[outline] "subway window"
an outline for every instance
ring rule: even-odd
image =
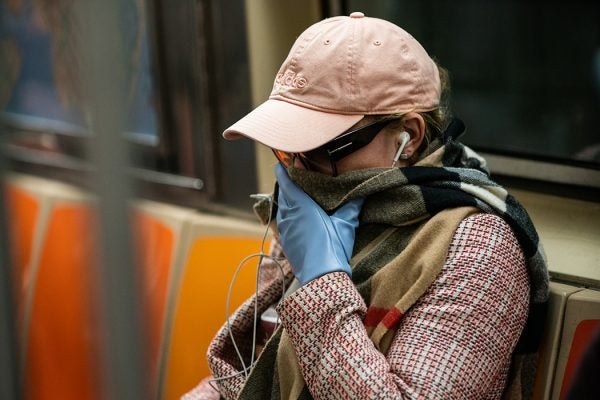
[[[30,0],[18,2],[2,3],[2,39],[7,79],[3,89],[4,117],[11,124],[28,129],[50,129],[60,132],[87,135],[86,120],[77,53],[78,25],[69,7],[58,7],[44,6]],[[157,134],[154,94],[150,70],[148,34],[146,23],[144,2],[130,1],[124,3],[126,34],[126,48],[129,55],[129,85],[127,106],[128,110],[127,134],[146,137],[145,141],[155,142]]]
[[[126,76],[126,118],[123,135],[131,146],[131,173],[141,184],[141,196],[197,207],[218,204],[239,208],[248,208],[247,194],[256,188],[254,150],[250,142],[224,144],[220,132],[250,108],[244,5],[242,0],[222,1],[176,2],[125,0],[118,3],[123,27],[122,38],[127,58],[124,68]],[[1,121],[8,134],[9,159],[19,169],[86,185],[85,173],[92,167],[86,157],[86,140],[93,135],[88,126],[91,113],[87,106],[80,60],[82,49],[80,23],[74,2],[60,0],[49,5],[35,0],[0,1],[0,62],[4,78],[0,84]]]
[[[504,156],[570,168],[576,167],[577,177],[586,176],[579,184],[598,187],[600,163],[600,112],[600,3],[586,0],[537,2],[533,1],[383,1],[375,2],[352,0],[345,2],[346,11],[361,10],[370,16],[388,19],[411,32],[451,75],[451,106],[454,113],[466,122],[467,132],[460,140],[480,151],[504,161]],[[518,172],[521,176],[536,179],[536,163]],[[495,163],[502,169],[506,163]],[[570,183],[566,176],[561,183]]]

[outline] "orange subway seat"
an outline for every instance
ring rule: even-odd
[[[182,275],[172,328],[164,395],[165,400],[179,399],[181,395],[192,388],[203,378],[210,374],[206,360],[206,352],[210,341],[218,329],[225,322],[225,303],[230,282],[239,263],[247,256],[258,251],[260,247],[261,239],[252,237],[220,236],[216,237],[200,237],[194,240],[189,251]],[[254,292],[257,258],[247,263],[238,276],[231,298],[230,314]]]
[[[562,383],[560,395],[560,399],[566,398],[565,397],[584,354],[595,333],[600,329],[600,320],[593,320],[583,320],[578,324],[572,339],[571,345]]]
[[[143,329],[147,346],[146,353],[149,367],[147,371],[152,394],[159,390],[159,364],[161,360],[163,336],[165,332],[165,314],[167,303],[168,288],[172,266],[173,255],[176,235],[170,227],[148,214],[137,210],[134,214],[133,230],[136,248],[137,264],[139,268],[139,276],[141,280],[142,296],[144,307]]]
[[[94,300],[94,281],[97,266],[96,226],[93,210],[89,207],[75,204],[56,206],[52,211],[42,248],[32,307],[25,368],[25,391],[27,399],[100,399],[100,384],[98,374],[98,345],[100,338]]]

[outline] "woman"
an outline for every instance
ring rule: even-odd
[[[265,260],[261,270],[262,285],[257,295],[242,305],[212,341],[207,355],[214,376],[201,382],[185,399],[219,398],[276,399],[414,399],[498,399],[505,393],[516,398],[527,396],[528,384],[521,382],[523,353],[531,352],[539,331],[538,309],[547,301],[547,273],[535,230],[523,208],[499,186],[489,179],[484,160],[455,140],[464,128],[459,121],[449,122],[441,100],[448,78],[411,35],[391,23],[355,12],[348,17],[329,18],[310,27],[298,38],[276,77],[271,98],[224,132],[229,140],[243,135],[271,147],[280,162],[277,166],[276,217],[278,235],[272,250],[273,259]],[[255,304],[265,320],[274,304],[282,325],[271,336],[256,361],[252,330]],[[255,208],[265,223],[271,214],[264,200]],[[281,282],[280,263],[287,292],[280,304]],[[528,318],[533,328],[523,331]]]

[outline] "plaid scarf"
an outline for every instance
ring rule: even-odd
[[[529,216],[520,204],[500,186],[491,180],[484,160],[469,148],[449,138],[444,145],[439,147],[413,166],[405,168],[379,168],[353,171],[336,177],[290,168],[290,177],[310,195],[326,211],[334,210],[348,200],[358,197],[366,198],[360,217],[361,222],[357,231],[353,257],[350,262],[353,270],[352,279],[369,308],[364,323],[370,338],[382,353],[386,353],[403,315],[425,292],[441,271],[453,235],[461,221],[470,214],[477,212],[493,213],[503,218],[512,228],[521,246],[527,262],[531,286],[530,311],[528,321],[515,352],[508,390],[513,398],[529,398],[535,366],[535,356],[542,332],[548,295],[548,276],[544,254]],[[266,345],[239,398],[286,398],[311,399],[297,364],[292,345],[285,331],[280,329]],[[261,204],[256,209],[260,215]]]

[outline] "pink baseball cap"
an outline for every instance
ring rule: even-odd
[[[244,135],[271,148],[294,153],[312,150],[328,142],[354,125],[366,115],[401,113],[413,111],[429,111],[438,108],[441,90],[438,67],[418,41],[403,29],[385,20],[366,17],[360,12],[354,12],[349,17],[342,16],[325,19],[309,27],[296,40],[276,77],[269,99],[224,131],[223,136],[227,139],[236,139]]]

